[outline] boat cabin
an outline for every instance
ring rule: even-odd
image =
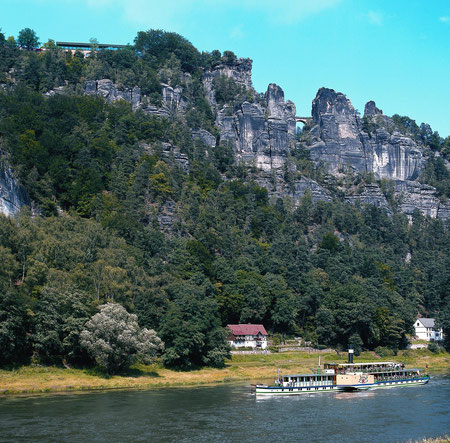
[[[295,374],[293,375],[286,375],[282,376],[278,382],[278,385],[285,387],[308,387],[325,386],[329,386],[334,384],[334,374]]]
[[[387,372],[391,372],[397,370],[404,369],[404,364],[400,363],[390,362],[372,362],[368,363],[327,363],[324,365],[325,371],[332,371],[336,374],[342,374],[350,372],[355,373],[355,372],[370,373]]]
[[[417,379],[423,377],[420,373],[420,369],[414,368],[409,369],[399,369],[391,371],[386,371],[378,372],[373,374],[376,382],[385,381],[408,380],[412,380]]]

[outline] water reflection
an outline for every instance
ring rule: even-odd
[[[335,398],[339,400],[352,400],[356,398],[370,398],[375,396],[376,395],[376,391],[360,391],[358,392],[340,392],[335,394]]]

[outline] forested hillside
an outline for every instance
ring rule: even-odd
[[[403,203],[386,180],[377,182],[394,210],[342,198],[342,185],[355,190],[376,180],[364,174],[328,174],[325,166],[312,160],[307,145],[308,127],[291,141],[287,163],[295,163],[299,181],[319,183],[327,193],[325,200],[315,198],[313,185],[295,199],[270,191],[271,172],[262,180],[258,168],[235,155],[234,147],[219,136],[217,115],[245,102],[258,104],[265,96],[224,75],[214,77],[208,91],[203,76],[215,66],[235,66],[237,61],[233,52],[201,53],[178,34],[150,31],[137,34],[134,46],[115,51],[93,49],[90,55],[57,49],[51,40],[40,53],[17,43],[0,35],[0,161],[11,166],[33,202],[33,209],[24,207],[15,218],[0,216],[0,363],[93,364],[80,342],[80,333],[99,305],[109,302],[119,303],[138,317],[139,326],[154,329],[165,344],[163,362],[170,367],[221,366],[228,354],[226,324],[241,322],[263,323],[271,333],[302,337],[315,345],[346,347],[350,342],[359,348],[387,347],[394,350],[405,347],[417,313],[437,317],[450,337],[450,235],[447,218],[431,218],[416,210],[410,216],[394,209]],[[435,186],[444,205],[449,194],[450,173],[446,165],[450,155],[449,137],[445,141],[427,127],[397,116],[397,128],[421,140],[426,158],[422,182]],[[86,94],[86,82],[109,78],[118,89],[140,92],[143,105],[136,109],[132,99],[111,101],[100,95]],[[176,105],[164,108],[169,88],[175,93],[178,85],[183,86]],[[287,166],[279,170],[288,189],[293,168]]]

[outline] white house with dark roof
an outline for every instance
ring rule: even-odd
[[[437,329],[435,325],[435,318],[417,318],[414,326],[415,328],[415,334],[418,339],[429,341],[439,341],[443,340],[443,333],[442,329]]]
[[[226,326],[230,329],[229,343],[232,347],[237,348],[248,347],[262,349],[267,349],[267,339],[268,335],[263,325],[259,324],[242,324],[234,325],[230,324]]]

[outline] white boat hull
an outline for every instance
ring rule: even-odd
[[[307,394],[316,393],[333,392],[337,392],[342,391],[336,385],[322,386],[300,387],[286,387],[264,386],[260,386],[256,385],[256,395],[292,395]]]
[[[408,380],[403,380],[383,381],[369,384],[347,385],[336,385],[291,387],[285,386],[273,386],[257,385],[255,389],[257,395],[293,395],[317,393],[352,391],[363,391],[377,389],[400,387],[409,387],[421,385],[428,383],[430,377],[423,377],[418,379]]]
[[[378,382],[367,386],[366,388],[371,389],[389,388],[396,387],[409,387],[427,384],[429,380],[429,377],[422,377],[424,378],[410,380],[406,380],[388,381]],[[363,389],[366,387],[364,386],[361,388]]]

